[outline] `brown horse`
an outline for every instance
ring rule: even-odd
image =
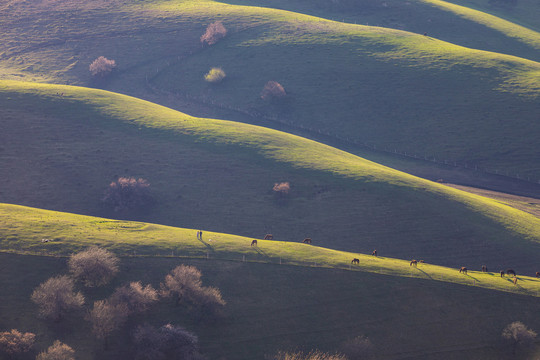
[[[540,278],[540,272],[536,272],[536,277],[539,278]]]
[[[417,267],[417,265],[418,261],[413,259],[412,261],[411,259],[410,266],[414,266]]]
[[[271,234],[266,234],[264,238],[264,240],[273,240],[273,235]]]
[[[312,239],[310,238],[305,238],[303,241],[303,243],[307,244],[311,244],[312,243]]]
[[[506,272],[509,276],[511,273],[514,277],[516,276],[516,272],[512,269],[507,269]]]
[[[459,272],[464,274],[467,275],[467,268],[465,267],[461,267],[459,271]]]
[[[488,272],[488,269],[486,265],[482,265],[482,272]]]
[[[257,240],[252,240],[251,245],[251,247],[256,246],[258,245]]]
[[[360,262],[358,258],[354,258],[351,262],[353,264],[359,264],[359,262]]]
[[[505,273],[502,269],[500,272],[500,276],[503,277],[505,276]]]
[[[419,260],[418,262],[422,264],[426,263],[425,262],[424,260]]]
[[[515,276],[513,278],[513,284],[516,285],[517,283],[518,278]]]
[[[372,253],[371,255],[373,256],[377,256],[377,250],[375,249]]]

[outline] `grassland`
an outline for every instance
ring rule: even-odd
[[[426,29],[430,37],[379,27],[339,23],[317,17],[262,7],[245,7],[214,2],[167,1],[125,6],[114,12],[110,8],[75,11],[67,9],[60,13],[41,9],[38,22],[31,29],[27,25],[35,14],[17,8],[4,20],[3,77],[105,87],[113,90],[180,106],[186,104],[185,98],[196,104],[189,108],[196,114],[201,103],[214,109],[216,114],[251,114],[255,123],[261,116],[311,131],[315,135],[321,133],[387,150],[405,152],[423,158],[437,158],[537,181],[540,177],[535,139],[538,132],[535,115],[538,111],[539,69],[534,31],[463,8],[459,10],[468,14],[465,23],[474,24],[474,28],[458,25],[460,31]],[[115,59],[119,65],[117,74],[107,81],[95,82],[89,77],[88,64],[100,54]],[[215,20],[224,20],[230,35],[214,47],[201,48],[199,38],[207,24]],[[269,104],[260,99],[259,94],[264,83],[271,79],[282,82],[290,96],[284,104]],[[451,12],[414,2],[412,8],[420,7],[419,16],[438,22],[438,18],[457,19]],[[488,38],[501,44],[481,46],[454,38],[456,43],[496,52],[479,51],[436,40],[457,32],[464,39],[478,39],[477,44]],[[208,86],[201,77],[213,66],[222,66],[228,78],[218,86]],[[390,1],[386,9],[399,13],[402,9]],[[480,23],[488,23],[498,29],[488,28]],[[60,33],[70,33],[68,38],[62,39]]]
[[[116,216],[169,225],[232,233],[257,238],[272,232],[277,239],[298,241],[306,237],[315,238],[316,244],[335,249],[358,252],[370,252],[376,247],[383,256],[403,258],[424,258],[429,262],[453,267],[466,266],[479,269],[483,263],[503,268],[514,267],[535,272],[539,238],[539,219],[496,201],[456,190],[395,171],[319,143],[276,131],[233,122],[196,118],[143,101],[102,91],[73,87],[10,82],[3,82],[0,89],[5,122],[12,131],[4,133],[2,157],[4,164],[2,177],[6,179],[1,198],[5,202],[89,215]],[[113,214],[102,208],[100,200],[107,185],[118,176],[138,176],[149,179],[158,204],[145,214]],[[290,181],[293,189],[290,197],[280,200],[270,190],[277,181]]]
[[[297,349],[308,350],[314,348],[330,351],[338,350],[343,342],[359,335],[365,335],[373,342],[378,359],[418,358],[431,359],[511,359],[510,349],[501,339],[501,331],[509,322],[521,320],[534,329],[538,329],[538,298],[446,283],[352,271],[258,263],[169,258],[130,257],[121,259],[121,273],[109,287],[89,292],[83,289],[87,297],[87,304],[110,295],[113,288],[130,281],[139,281],[157,286],[169,270],[181,263],[197,266],[203,272],[203,284],[219,287],[227,301],[224,319],[213,323],[200,322],[184,308],[176,308],[165,300],[151,310],[151,315],[133,319],[129,326],[146,321],[158,326],[168,322],[185,326],[199,336],[202,350],[209,358],[243,359],[260,358],[274,353],[279,349]],[[58,338],[76,349],[79,359],[116,359],[128,356],[127,335],[117,334],[111,339],[110,351],[103,351],[101,343],[88,336],[90,331],[88,323],[75,313],[67,322],[55,325],[36,318],[36,309],[29,299],[32,289],[49,277],[66,272],[65,258],[23,256],[1,253],[0,258],[0,282],[11,289],[0,293],[0,323],[7,328],[15,327],[37,333],[38,350],[45,348]],[[520,349],[517,356],[524,359],[533,355]]]

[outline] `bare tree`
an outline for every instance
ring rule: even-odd
[[[510,341],[512,345],[512,353],[515,355],[518,346],[526,346],[531,345],[534,341],[537,335],[537,333],[532,330],[527,328],[523,323],[518,321],[511,323],[505,327],[502,333],[502,337]]]
[[[57,340],[45,351],[40,353],[36,358],[36,360],[75,360],[75,351],[69,346]]]
[[[33,345],[35,340],[35,334],[27,332],[28,333],[23,333],[13,328],[10,332],[0,332],[0,351],[9,355],[12,356],[19,354],[24,353],[29,351]]]
[[[180,265],[173,269],[170,273],[166,275],[164,283],[160,284],[162,296],[169,297],[175,297],[175,304],[178,305],[183,299],[190,299],[194,290],[202,288],[201,273],[197,268],[192,266]]]
[[[217,20],[216,22],[209,24],[205,32],[200,39],[201,43],[206,43],[209,45],[213,45],[219,40],[226,36],[227,31],[222,22]]]
[[[74,281],[69,277],[64,275],[64,276],[53,277],[38,286],[32,294],[31,298],[39,307],[39,311],[40,315],[46,318],[50,318],[58,322],[68,311],[80,309],[84,303],[84,296],[79,292],[74,292]]]
[[[138,327],[133,334],[133,338],[135,346],[135,360],[142,360],[177,359],[189,360],[193,360],[202,358],[198,352],[198,340],[197,336],[181,327],[167,324],[157,329],[148,325]]]
[[[212,287],[206,287],[202,286],[201,273],[196,267],[181,265],[172,270],[165,278],[165,282],[160,284],[162,296],[169,297],[175,297],[175,304],[177,305],[182,301],[200,308],[202,312],[208,315],[218,315],[220,310],[227,303],[223,299],[219,289]]]
[[[111,304],[116,305],[125,304],[130,314],[146,311],[150,306],[158,300],[158,292],[150,285],[142,286],[141,282],[132,282],[128,285],[125,285],[118,288],[115,291],[111,296],[109,300]]]
[[[263,88],[261,92],[261,98],[265,100],[282,98],[286,96],[287,95],[283,86],[279,83],[275,81],[268,81]]]
[[[73,276],[87,286],[90,287],[98,286],[107,284],[114,276],[118,271],[118,266],[119,260],[113,253],[98,247],[91,247],[91,248],[73,255],[69,258],[68,265],[69,269]]]
[[[133,209],[137,209],[152,203],[152,197],[150,193],[150,185],[147,180],[140,178],[137,179],[133,177],[119,177],[117,181],[111,183],[106,191],[102,201],[107,205],[111,206],[116,211],[128,210]]]
[[[107,75],[112,72],[112,71],[116,66],[115,60],[110,60],[103,56],[101,56],[96,59],[90,64],[89,69],[92,75],[94,76],[103,77]]]
[[[93,309],[88,313],[87,318],[92,324],[92,331],[97,338],[104,340],[104,346],[107,347],[108,342],[107,342],[109,334],[121,327],[126,321],[129,311],[127,306],[125,303],[113,304],[107,300],[94,301]]]

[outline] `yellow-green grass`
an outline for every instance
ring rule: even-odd
[[[540,34],[536,31],[516,24],[507,20],[502,19],[496,16],[477,10],[454,4],[453,3],[440,0],[420,0],[422,1],[450,12],[470,20],[494,29],[506,35],[517,39],[528,44],[537,50],[540,50]]]
[[[0,230],[2,238],[0,245],[2,251],[26,254],[55,255],[66,256],[94,245],[107,248],[122,256],[162,256],[262,262],[270,263],[344,269],[364,271],[387,275],[419,278],[481,287],[501,291],[512,292],[534,296],[540,296],[540,279],[519,274],[517,286],[513,284],[510,277],[502,279],[498,273],[482,273],[478,271],[469,271],[467,275],[461,274],[457,270],[420,262],[417,267],[410,266],[410,260],[402,260],[333,250],[296,242],[257,240],[257,246],[251,246],[253,238],[249,238],[227,234],[203,231],[203,241],[196,239],[196,230],[176,228],[153,224],[105,219],[6,204],[1,204],[0,209]],[[351,264],[353,258],[359,258],[359,265]]]
[[[115,174],[142,176],[149,179],[159,197],[156,207],[140,218],[152,222],[260,237],[266,232],[274,232],[279,239],[296,241],[313,236],[318,244],[341,250],[371,251],[374,247],[385,254],[403,258],[423,256],[429,262],[479,268],[482,263],[510,266],[535,271],[539,237],[539,219],[494,200],[476,196],[402,173],[319,143],[273,130],[228,121],[195,118],[164,107],[122,95],[82,88],[6,81],[0,84],[2,109],[30,109],[37,117],[29,112],[16,112],[12,120],[41,132],[37,138],[29,137],[22,147],[14,145],[29,134],[24,125],[19,132],[6,132],[3,154],[6,167],[3,201],[91,215],[104,214],[95,209],[104,190]],[[292,180],[288,177],[293,177],[293,195],[285,205],[276,204],[267,194],[275,181]],[[193,164],[181,172],[191,171],[191,166],[205,166],[204,156],[217,157],[222,166],[212,161],[202,175],[187,178],[175,168],[190,160]],[[186,148],[204,150],[190,153],[195,159],[183,160],[171,167],[166,159],[178,152],[184,153]],[[106,138],[124,145],[120,148],[109,148],[110,144],[102,141],[100,133],[107,134]],[[123,152],[141,154],[143,161],[137,156],[122,163]],[[63,133],[62,128],[79,127],[83,133]],[[104,157],[95,146],[114,152],[113,157]],[[161,150],[164,142],[184,146]],[[197,190],[191,183],[202,187],[193,200],[189,194]],[[310,194],[314,186],[330,192]],[[160,148],[156,154],[148,154],[147,149]],[[120,134],[134,134],[129,142]],[[41,201],[36,201],[42,192],[48,195]],[[80,142],[79,137],[91,139],[89,143]],[[8,173],[16,164],[21,170]],[[150,167],[145,163],[157,163],[157,167]],[[54,132],[45,132],[49,125]]]
[[[142,97],[151,96],[145,87],[146,79],[157,89],[214,101],[233,108],[277,117],[298,126],[374,145],[379,149],[404,151],[417,156],[455,161],[535,180],[540,179],[539,158],[535,140],[539,70],[538,63],[515,57],[460,47],[416,34],[378,27],[339,23],[316,17],[259,7],[242,7],[213,2],[150,2],[124,7],[119,11],[82,11],[67,19],[55,12],[39,14],[43,18],[30,29],[21,22],[8,18],[5,24],[5,72],[14,67],[19,69],[13,77],[103,86]],[[119,65],[113,77],[101,83],[92,82],[87,65],[100,54],[115,59]],[[214,47],[201,48],[199,38],[206,25],[214,20],[224,20],[230,35]],[[261,100],[259,94],[264,84],[271,79],[282,83],[290,97],[282,105],[269,104]],[[222,66],[228,75],[226,81],[212,88],[202,78],[212,66]],[[58,38],[60,30],[71,38],[65,45]],[[110,35],[104,40],[97,28]],[[109,25],[95,27],[96,21]]]

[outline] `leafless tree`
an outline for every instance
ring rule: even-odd
[[[200,39],[201,43],[206,43],[209,45],[213,45],[219,40],[226,36],[227,32],[226,28],[221,21],[217,21],[210,24],[207,28],[205,32]]]
[[[173,359],[192,360],[201,359],[198,349],[198,340],[197,336],[181,327],[167,324],[158,329],[148,325],[139,326],[133,334],[133,338],[135,346],[135,360],[150,360]]]
[[[112,71],[116,66],[115,60],[110,60],[103,56],[101,56],[96,59],[90,64],[89,69],[92,75],[98,77],[103,77],[107,75],[112,72]]]
[[[283,86],[279,83],[275,81],[268,81],[263,88],[261,92],[261,98],[267,100],[272,99],[276,99],[285,97],[287,95]]]
[[[119,271],[118,266],[119,260],[113,253],[98,247],[92,247],[84,251],[78,253],[71,256],[68,262],[68,266],[70,271],[76,279],[80,280],[85,285],[89,287],[99,286],[107,284],[114,276]]]
[[[181,265],[172,270],[165,278],[164,282],[160,284],[162,296],[169,297],[175,297],[176,306],[182,301],[200,308],[202,312],[208,315],[218,315],[221,308],[227,303],[223,299],[219,289],[212,287],[206,287],[202,286],[201,273],[196,267]]]
[[[27,332],[28,333],[23,333],[13,328],[10,332],[0,332],[0,352],[6,353],[10,356],[14,356],[18,354],[24,353],[29,351],[33,345],[35,340],[35,334]]]
[[[84,303],[84,296],[79,292],[74,292],[74,282],[70,277],[65,275],[51,278],[38,286],[32,294],[31,298],[39,307],[39,311],[40,315],[46,318],[50,318],[58,322],[68,311],[80,309]]]
[[[274,191],[274,193],[281,196],[286,195],[289,193],[290,189],[290,183],[288,182],[281,182],[279,183],[275,183],[272,190]]]
[[[512,345],[512,353],[515,355],[518,346],[526,346],[531,345],[534,341],[537,335],[537,333],[532,330],[527,328],[523,323],[517,321],[509,324],[505,327],[502,333],[502,337],[510,341]]]
[[[107,205],[111,206],[116,212],[126,210],[137,209],[152,203],[152,197],[150,193],[150,185],[148,181],[142,178],[126,177],[119,177],[117,181],[111,183],[106,191],[102,201]]]
[[[69,346],[63,343],[58,340],[56,340],[45,352],[41,352],[36,358],[36,360],[75,360],[75,351]]]
[[[137,313],[145,311],[154,303],[158,300],[158,292],[150,285],[143,286],[140,282],[132,282],[128,285],[125,285],[118,288],[115,291],[111,296],[109,300],[111,304],[116,305],[125,304],[130,314],[133,313]]]
[[[125,303],[113,304],[107,300],[94,301],[93,309],[88,313],[87,318],[92,324],[92,331],[97,338],[104,340],[104,346],[107,347],[107,341],[109,334],[121,327],[125,322],[129,313],[128,307]]]

